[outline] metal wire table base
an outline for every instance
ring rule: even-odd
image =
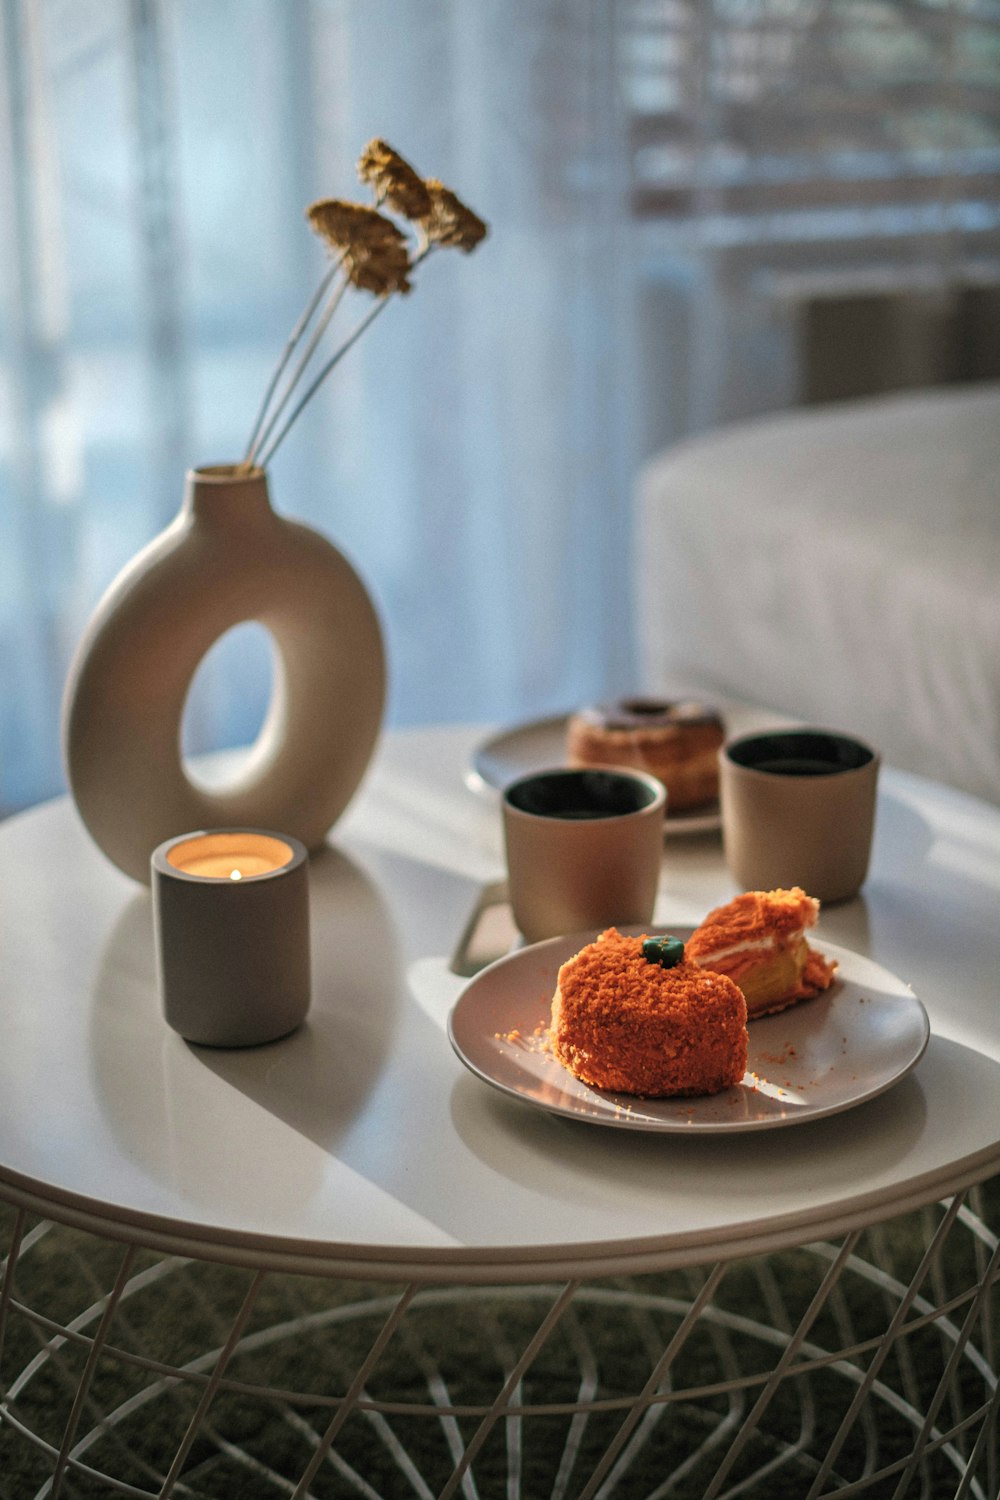
[[[100,1239],[15,1210],[1,1210],[5,1255],[0,1293],[0,1493],[8,1500],[118,1495],[203,1500],[352,1497],[487,1500],[662,1500],[853,1496],[993,1500],[1000,1494],[997,1368],[1000,1192],[995,1182],[905,1217],[825,1242],[762,1257],[639,1277],[483,1288],[336,1281],[204,1263]]]

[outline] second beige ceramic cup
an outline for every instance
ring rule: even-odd
[[[663,834],[666,793],[658,779],[639,771],[558,769],[526,776],[504,789],[503,818],[511,905],[516,926],[528,942],[583,930],[651,922],[663,853]]]
[[[832,902],[855,896],[867,875],[874,824],[879,757],[871,747],[854,738],[824,729],[804,728],[743,736],[728,743],[719,751],[721,811],[726,862],[734,879],[745,890],[765,890],[798,886],[821,901]]]

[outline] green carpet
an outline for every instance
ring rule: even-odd
[[[481,1426],[504,1383],[564,1288],[418,1289],[363,1383],[363,1408],[350,1410],[308,1490],[315,1499],[435,1497],[446,1487],[467,1442],[480,1444],[470,1471],[454,1491],[468,1500],[574,1500],[609,1446],[619,1442],[603,1494],[700,1500],[800,1320],[822,1296],[792,1369],[766,1402],[753,1439],[732,1461],[720,1494],[803,1500],[869,1364],[878,1362],[875,1390],[846,1432],[824,1493],[893,1497],[913,1439],[912,1409],[928,1409],[1000,1233],[1000,1178],[973,1193],[940,1249],[930,1258],[903,1337],[886,1345],[886,1330],[945,1213],[938,1205],[862,1233],[831,1295],[819,1293],[842,1242],[732,1263],[711,1283],[711,1268],[584,1283],[511,1392],[512,1416]],[[404,1288],[268,1274],[262,1279],[235,1353],[186,1457],[176,1495],[264,1500],[290,1493],[400,1299]],[[157,1493],[253,1279],[247,1272],[138,1252],[75,1426],[75,1457],[95,1478],[72,1466],[61,1494],[81,1498]],[[106,1296],[119,1274],[124,1247],[31,1220],[20,1248],[0,1367],[0,1497],[33,1500],[50,1477]],[[941,1500],[958,1492],[960,1455],[970,1452],[995,1384],[1000,1318],[995,1284],[935,1418],[938,1433],[956,1432],[927,1458],[905,1494]],[[970,1495],[996,1500],[996,1457],[984,1451]],[[655,1398],[643,1419],[621,1437],[632,1400],[648,1385]],[[7,1254],[16,1215],[0,1207],[0,1252]],[[600,1405],[584,1419],[567,1410],[582,1398]],[[953,1299],[947,1323],[931,1321],[929,1311]],[[668,1368],[657,1369],[664,1349],[674,1343]]]

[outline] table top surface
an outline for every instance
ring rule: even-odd
[[[447,1040],[447,1017],[464,984],[451,959],[484,890],[504,875],[498,801],[464,779],[483,728],[453,727],[386,734],[360,794],[311,866],[314,998],[308,1021],[296,1034],[266,1047],[232,1052],[189,1046],[161,1020],[154,970],[151,898],[107,862],[65,798],[24,813],[0,827],[0,1193],[74,1223],[192,1254],[329,1274],[484,1282],[649,1269],[808,1241],[912,1207],[1000,1170],[1000,1006],[997,1001],[1000,810],[913,776],[883,769],[871,873],[860,898],[822,911],[816,937],[868,956],[912,985],[930,1015],[932,1039],[916,1070],[881,1096],[844,1113],[779,1131],[697,1138],[633,1133],[557,1117],[496,1092],[463,1068]],[[723,866],[720,835],[667,839],[655,925],[692,924],[736,891]]]

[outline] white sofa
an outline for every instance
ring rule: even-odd
[[[744,698],[810,721],[852,730],[877,744],[888,761],[1000,803],[1000,384],[962,386],[793,411],[686,440],[646,464],[637,488],[638,631],[644,689],[663,692],[691,686]]]

